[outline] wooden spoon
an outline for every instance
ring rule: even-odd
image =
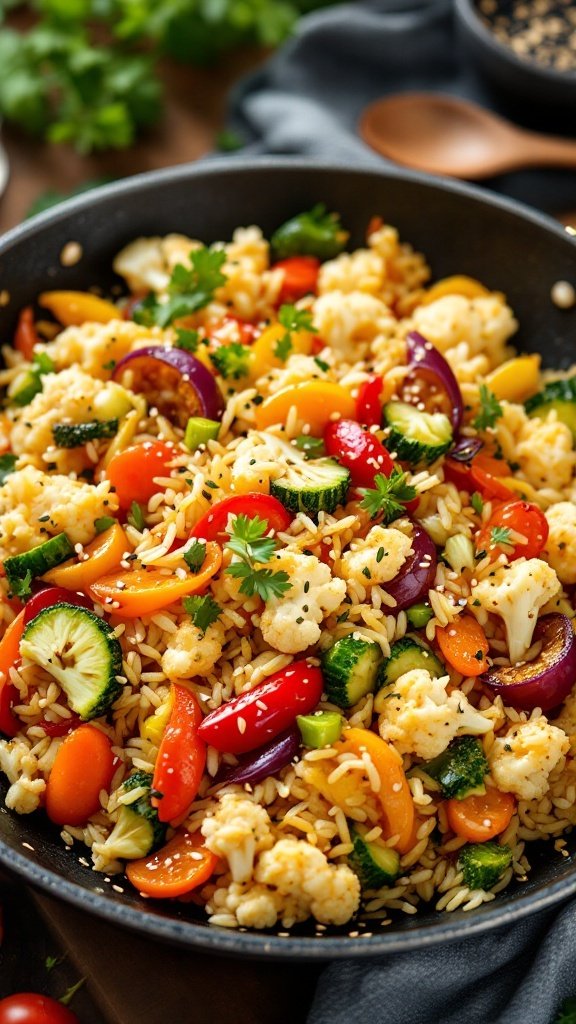
[[[379,100],[364,110],[359,124],[361,137],[375,150],[398,163],[436,174],[472,179],[480,179],[524,167],[557,166],[576,168],[576,141],[526,131],[471,102],[444,95],[406,93]]]

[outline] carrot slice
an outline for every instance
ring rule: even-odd
[[[99,794],[102,789],[107,790],[111,782],[117,761],[113,753],[110,739],[96,727],[86,724],[78,727],[64,740],[57,753],[48,779],[46,791],[46,811],[52,821],[61,825],[84,825],[90,816],[100,808]]]
[[[490,840],[506,830],[515,811],[516,803],[512,795],[491,787],[482,795],[472,795],[461,800],[453,799],[446,802],[447,817],[451,829],[459,836],[470,842],[484,842]]]
[[[455,669],[463,675],[469,677],[475,677],[486,671],[489,666],[486,658],[489,648],[488,641],[482,628],[473,616],[464,614],[451,624],[436,630],[436,638],[445,660]]]
[[[127,864],[126,874],[130,882],[141,893],[152,898],[175,898],[183,895],[203,884],[211,877],[218,863],[218,858],[203,846],[203,836],[182,831],[178,833],[163,847],[151,856]]]

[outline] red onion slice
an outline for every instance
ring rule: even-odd
[[[447,361],[433,345],[417,332],[413,331],[407,335],[407,347],[410,358],[409,365],[412,371],[426,370],[436,377],[446,392],[451,405],[450,421],[455,432],[458,429],[463,418],[464,406],[459,386],[454,374]]]
[[[400,611],[409,607],[425,596],[433,585],[436,573],[437,561],[436,547],[424,528],[413,521],[412,549],[414,553],[407,559],[397,576],[390,582],[384,585],[386,591],[397,602],[394,611]]]
[[[494,692],[501,695],[505,704],[518,709],[529,710],[538,707],[545,711],[558,706],[568,695],[576,681],[576,639],[570,619],[564,615],[556,613],[543,616],[538,620],[532,642],[542,641],[542,652],[532,661],[508,667],[494,668],[480,677],[480,681],[486,685]]]
[[[484,447],[483,442],[480,438],[468,437],[461,437],[453,448],[447,453],[448,457],[462,463],[468,464],[480,451]]]
[[[131,376],[127,384],[133,392],[144,393],[151,406],[156,406],[160,413],[184,429],[190,416],[200,416],[217,421],[223,412],[224,404],[215,379],[206,367],[190,353],[182,349],[150,345],[132,352],[119,361],[113,372],[113,379],[122,382],[129,371]]]
[[[223,766],[215,777],[214,784],[220,786],[234,783],[241,784],[249,783],[255,784],[276,773],[292,761],[299,752],[301,745],[301,738],[299,729],[295,725],[259,749],[241,757],[237,766]]]

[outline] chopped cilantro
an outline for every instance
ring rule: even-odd
[[[480,384],[480,408],[476,417],[473,421],[473,425],[476,429],[483,430],[489,427],[494,427],[497,420],[503,416],[503,409],[495,395],[485,384]]]
[[[176,328],[176,347],[193,353],[197,350],[199,343],[199,333],[195,330]]]
[[[184,609],[191,617],[194,625],[204,634],[209,626],[215,622],[220,616],[222,609],[213,598],[210,594],[202,596],[196,595],[192,597],[184,597],[183,602]]]
[[[99,534],[105,531],[114,525],[116,521],[113,517],[105,516],[95,519],[93,524],[97,534]]]
[[[363,488],[359,490],[363,497],[360,506],[369,512],[372,520],[381,514],[385,523],[390,523],[406,512],[403,502],[408,502],[414,499],[417,493],[414,487],[406,483],[407,474],[395,465],[389,478],[380,473],[375,476],[375,488]]]
[[[130,511],[127,517],[127,522],[136,529],[141,532],[145,526],[144,511],[141,505],[135,501],[133,501],[130,507]]]
[[[330,371],[330,365],[319,357],[314,357],[314,361],[321,371],[325,372]]]
[[[195,540],[191,546],[183,553],[183,557],[189,569],[193,572],[199,571],[205,561],[206,555],[206,542]]]
[[[284,327],[286,333],[279,339],[274,348],[274,355],[283,361],[287,359],[293,348],[292,334],[301,331],[307,331],[311,333],[317,333],[312,322],[312,313],[308,310],[299,310],[292,304],[285,304],[280,307],[278,314],[278,320],[281,326]]]
[[[477,514],[480,515],[482,514],[484,504],[481,496],[479,492],[474,492],[471,496],[470,502],[472,507]]]
[[[226,259],[226,254],[221,250],[201,247],[190,252],[190,268],[178,263],[173,269],[168,286],[168,300],[160,303],[153,293],[147,296],[134,311],[134,319],[145,326],[157,325],[165,328],[175,320],[189,315],[205,307],[212,300],[215,290],[226,282],[226,278],[221,269]]]

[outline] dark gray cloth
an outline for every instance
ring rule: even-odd
[[[384,0],[348,4],[318,12],[304,19],[296,36],[259,72],[237,88],[233,98],[231,124],[248,142],[245,153],[296,154],[377,168],[383,161],[356,136],[356,125],[363,106],[386,93],[413,90],[444,92],[471,98],[530,127],[559,132],[570,130],[564,115],[496,97],[462,57],[454,35],[451,0]],[[550,1024],[562,1000],[576,992],[575,959],[576,905],[572,903],[489,934],[429,949],[367,961],[337,963],[326,968],[321,978],[309,1022],[314,1024]],[[493,188],[553,212],[576,208],[576,173],[531,171],[507,175],[488,183]]]
[[[569,134],[574,131],[574,118],[565,112],[518,101],[494,93],[464,57],[455,35],[450,0],[360,0],[314,13],[303,20],[296,36],[260,71],[243,83],[233,95],[231,124],[248,143],[245,153],[296,154],[341,161],[354,165],[378,166],[385,162],[359,139],[356,128],[360,113],[367,104],[389,92],[430,91],[447,93],[469,98],[526,126],[541,131]],[[484,185],[554,213],[576,208],[576,175],[573,171],[530,170],[497,177]]]

